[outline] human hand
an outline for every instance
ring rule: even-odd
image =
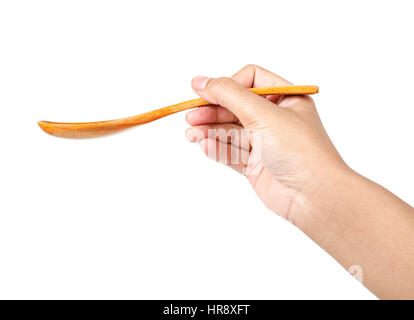
[[[198,142],[208,156],[231,167],[246,176],[260,198],[268,208],[290,221],[311,238],[348,270],[358,270],[358,279],[381,298],[414,298],[414,209],[386,189],[356,173],[346,165],[331,142],[323,127],[312,99],[306,96],[274,96],[260,97],[245,89],[250,87],[285,86],[291,83],[260,67],[248,65],[231,78],[210,79],[199,77],[192,80],[193,89],[200,97],[214,105],[199,108],[188,113],[187,121],[192,127],[185,132],[191,142]]]
[[[208,157],[225,164],[246,176],[259,197],[269,209],[297,225],[302,224],[305,208],[311,200],[331,179],[333,172],[335,176],[349,170],[334,147],[324,129],[313,101],[309,96],[271,96],[261,97],[250,92],[245,88],[273,86],[286,86],[292,83],[258,66],[248,65],[230,78],[209,79],[202,77],[195,77],[192,82],[193,89],[200,97],[216,106],[205,106],[189,112],[186,117],[187,122],[193,126],[186,131],[187,138],[192,142],[198,142]]]

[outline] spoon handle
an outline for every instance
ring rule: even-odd
[[[141,124],[153,121],[166,116],[182,111],[212,104],[202,99],[198,98],[198,99],[189,100],[181,103],[158,109],[152,111],[128,118],[124,118],[123,120],[129,119],[128,122],[131,121],[130,124]],[[319,89],[317,86],[285,86],[283,87],[270,87],[252,88],[248,90],[258,95],[305,95],[314,94],[318,93]]]

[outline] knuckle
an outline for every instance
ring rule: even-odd
[[[260,67],[254,64],[248,64],[242,69],[253,69],[253,70],[258,68]]]

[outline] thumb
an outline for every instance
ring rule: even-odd
[[[215,78],[197,77],[192,80],[193,90],[203,99],[213,104],[219,105],[229,110],[236,115],[236,116],[245,127],[254,128],[261,119],[266,119],[266,117],[275,107],[275,105],[269,101],[251,92],[232,79],[228,78]]]

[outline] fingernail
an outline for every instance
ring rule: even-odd
[[[195,90],[199,90],[200,91],[204,90],[204,89],[206,85],[209,80],[209,78],[201,76],[198,76],[192,79],[192,86]]]

